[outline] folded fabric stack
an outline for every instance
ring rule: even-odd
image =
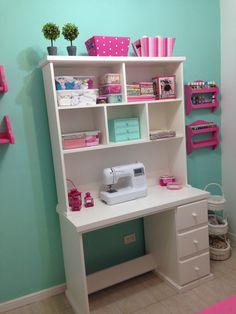
[[[174,137],[176,136],[176,132],[172,130],[156,129],[158,130],[151,130],[150,133],[150,139],[153,140],[159,139],[163,138]]]

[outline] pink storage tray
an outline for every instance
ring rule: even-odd
[[[121,92],[121,85],[119,84],[107,84],[109,85],[104,85],[100,87],[100,93],[101,95],[112,94],[120,94]]]
[[[89,56],[128,56],[129,45],[130,43],[130,39],[129,37],[107,36],[93,36],[85,42],[85,43]]]
[[[15,142],[14,136],[12,130],[10,121],[9,116],[4,116],[4,121],[6,126],[6,130],[7,131],[0,133],[0,144],[14,144]]]
[[[127,98],[129,103],[130,102],[137,102],[148,101],[152,101],[156,99],[156,96],[148,95],[142,95],[140,96],[128,96]]]

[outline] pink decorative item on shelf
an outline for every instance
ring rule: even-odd
[[[154,96],[150,95],[142,95],[138,96],[128,96],[127,98],[128,102],[138,102],[147,101],[151,101],[156,99],[156,96],[152,95]]]
[[[121,92],[121,85],[119,84],[106,84],[108,85],[104,85],[99,88],[100,95],[113,94],[120,94]]]
[[[88,146],[94,146],[99,145],[100,139],[100,132],[98,131],[86,131],[85,134],[86,134],[85,139],[85,145]]]
[[[62,141],[64,150],[65,149],[69,149],[78,148],[86,146],[85,139],[85,133],[81,132],[77,132],[79,133],[74,133],[66,134],[62,135]]]
[[[86,192],[84,199],[84,206],[87,207],[93,207],[94,205],[94,200],[90,193],[91,192]]]
[[[85,42],[85,43],[89,56],[128,56],[129,45],[130,43],[130,39],[129,37],[107,36],[93,36]]]
[[[69,206],[70,206],[72,211],[80,211],[82,204],[81,192],[80,192],[76,189],[72,189],[68,194],[69,202]]]
[[[176,98],[176,84],[175,75],[170,75],[172,76],[160,76],[152,78],[153,82],[154,95],[155,94],[157,98],[158,99],[172,99]]]
[[[71,211],[80,211],[80,210],[82,206],[82,198],[80,190],[79,192],[72,180],[68,179],[66,180],[73,185],[73,188],[68,192],[68,196],[69,206],[71,207]]]
[[[2,65],[0,65],[0,92],[2,93],[6,93],[8,91],[8,87],[7,83],[5,79],[4,69]]]
[[[214,112],[218,109],[219,103],[218,97],[219,93],[219,88],[214,81],[210,81],[196,80],[196,81],[188,83],[188,85],[185,85],[185,97],[186,115],[190,114],[192,110],[203,108],[211,108],[211,111]]]
[[[135,55],[141,57],[169,57],[173,55],[173,51],[176,39],[177,38],[167,37],[162,37],[158,36],[152,37],[143,36],[143,37],[135,41],[132,45]]]
[[[4,116],[4,120],[6,127],[6,131],[1,133],[0,134],[0,144],[14,144],[15,142],[13,133],[11,127],[10,120],[8,116]]]
[[[202,120],[198,120],[192,123],[193,124],[186,125],[186,132],[187,152],[188,154],[192,153],[193,150],[205,147],[212,147],[212,149],[214,149],[218,146],[219,142],[218,136],[219,128],[217,124],[213,122],[210,122]],[[204,139],[196,141],[193,140],[193,137],[197,135],[203,134],[205,133],[211,133],[211,137],[208,139]]]
[[[101,77],[100,78],[99,80],[101,85],[112,84],[120,84],[120,74],[118,73],[107,73]]]

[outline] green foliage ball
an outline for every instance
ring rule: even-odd
[[[62,34],[66,40],[71,41],[71,42],[77,38],[79,34],[78,28],[75,24],[69,23],[68,23],[64,25],[62,29]]]
[[[42,31],[44,35],[45,38],[49,40],[55,41],[60,35],[60,31],[59,27],[56,24],[52,23],[48,23],[43,26]]]

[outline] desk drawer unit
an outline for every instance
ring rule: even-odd
[[[113,119],[108,121],[109,135],[109,137],[110,141],[115,142],[125,141],[132,140],[140,139],[140,134],[139,119],[137,118],[127,118],[125,119]]]
[[[204,224],[206,225],[208,222],[207,206],[207,202],[206,200],[202,200],[202,201],[197,202],[177,207],[176,218],[176,225],[177,231],[183,231],[184,229],[188,229],[197,227]]]
[[[208,227],[207,225],[203,227],[196,229],[192,231],[180,234],[177,237],[179,258],[181,259],[185,258],[189,256],[198,254],[209,248],[208,231]]]
[[[177,207],[176,214],[176,230],[179,272],[179,285],[184,285],[199,279],[210,274],[209,242],[208,235],[208,221],[207,200],[203,200]]]
[[[179,284],[182,285],[186,284],[190,282],[201,278],[209,274],[210,272],[210,261],[209,254],[207,251],[207,253],[199,255],[199,256],[179,262]]]

